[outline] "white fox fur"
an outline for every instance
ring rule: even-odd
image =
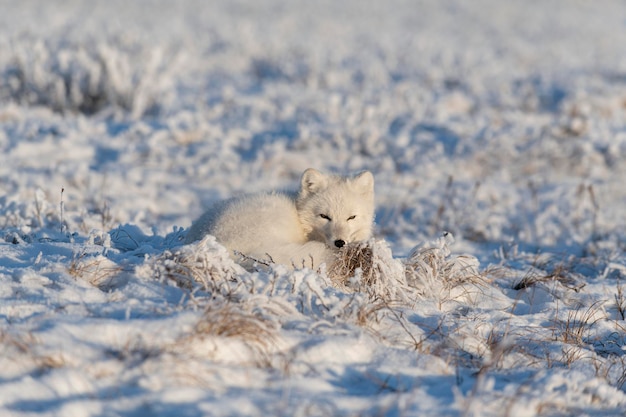
[[[277,193],[254,194],[220,202],[203,214],[191,227],[186,238],[186,244],[200,239],[207,234],[211,234],[230,251],[235,260],[238,252],[249,260],[278,263],[297,267],[304,266],[316,269],[320,264],[331,262],[338,249],[348,243],[366,240],[372,236],[374,217],[374,178],[370,172],[365,171],[353,177],[344,177],[324,174],[314,169],[307,169],[302,175],[300,189],[297,194]]]

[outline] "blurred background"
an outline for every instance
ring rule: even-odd
[[[389,241],[396,256],[404,256],[411,247],[446,230],[454,233],[460,248],[485,258],[498,247],[515,244],[529,251],[550,251],[579,256],[622,253],[626,246],[626,7],[622,1],[399,1],[210,1],[0,1],[0,224],[5,234],[40,235],[64,222],[72,233],[85,236],[96,230],[105,231],[130,222],[149,232],[166,235],[174,226],[187,227],[210,203],[239,193],[296,187],[302,171],[308,167],[346,173],[369,169],[376,177],[377,235]]]

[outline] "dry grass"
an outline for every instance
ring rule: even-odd
[[[596,367],[596,375],[607,380],[610,384],[618,389],[623,390],[626,383],[626,356],[611,355],[603,361],[598,361]]]
[[[26,353],[30,352],[34,344],[36,344],[36,339],[30,334],[20,335],[16,335],[8,332],[0,328],[0,346],[4,352],[8,348],[14,349],[21,353]]]
[[[616,294],[614,295],[615,299],[616,308],[619,316],[622,320],[626,320],[626,296],[623,285],[618,281],[616,285]]]
[[[60,368],[67,365],[66,359],[61,352],[50,352],[43,354],[39,351],[40,342],[30,333],[13,334],[0,328],[0,353],[3,357],[12,359],[17,362],[22,362],[22,359],[26,359],[25,363],[29,363],[29,366],[34,366],[36,372],[43,373],[53,369]]]
[[[56,353],[58,354],[43,355],[37,356],[35,359],[37,367],[40,372],[46,372],[50,370],[65,367],[67,363],[66,359],[62,353]]]
[[[264,317],[260,310],[251,311],[252,303],[235,303],[224,300],[219,301],[215,300],[206,307],[202,316],[198,321],[191,332],[182,338],[178,343],[184,345],[198,339],[213,338],[232,338],[243,342],[253,353],[255,364],[260,367],[271,367],[271,350],[277,343],[277,328],[274,322]]]
[[[393,279],[400,284],[404,284],[402,277],[400,266],[392,257],[387,248],[382,246],[382,242],[371,241],[367,242],[355,243],[347,245],[339,251],[339,255],[337,259],[329,268],[328,273],[335,283],[343,287],[358,291],[366,292],[370,289],[378,287],[386,281]]]
[[[155,65],[164,64],[158,54],[139,48],[135,45],[123,44],[113,38],[103,44],[97,43],[92,39],[83,39],[79,44],[66,39],[47,40],[43,43],[32,39],[25,38],[17,41],[11,49],[11,63],[6,70],[6,75],[11,81],[4,92],[14,101],[21,104],[45,106],[58,113],[73,113],[94,114],[107,107],[122,108],[137,118],[147,112],[157,111],[159,94],[153,88],[161,78],[167,65],[157,71]]]
[[[357,309],[356,318],[356,323],[360,326],[366,326],[374,322],[379,322],[380,318],[380,313],[387,310],[389,311],[393,311],[390,307],[388,302],[383,299],[379,299],[377,300],[372,300],[366,303],[360,303]]]
[[[202,317],[196,325],[194,333],[199,334],[226,337],[236,337],[255,342],[259,344],[265,344],[274,337],[274,328],[270,321],[257,314],[244,310],[245,305],[241,305],[228,302],[216,302],[209,304],[206,308]]]
[[[144,267],[143,271],[155,278],[167,282],[174,282],[178,287],[190,290],[194,289],[197,284],[201,284],[206,291],[228,294],[231,290],[229,283],[236,280],[237,271],[234,265],[225,249],[213,244],[214,237],[208,236],[196,244],[184,246],[173,252],[167,251],[155,258]]]
[[[594,303],[585,310],[579,309],[569,311],[566,320],[562,321],[557,321],[557,339],[565,343],[580,346],[586,345],[591,327],[598,322],[606,318],[604,313],[600,313],[602,309],[601,302],[599,301]]]
[[[533,268],[517,283],[512,288],[516,290],[519,290],[531,287],[541,283],[558,283],[568,289],[578,292],[586,285],[584,283],[579,281],[571,271],[572,267],[562,262],[553,267],[539,265],[540,269]],[[543,271],[548,268],[548,272]]]
[[[465,314],[472,309],[466,302],[466,294],[483,291],[487,296],[491,279],[511,278],[516,272],[504,267],[496,267],[480,272],[475,257],[451,255],[446,240],[418,248],[404,261],[394,259],[384,243],[372,241],[347,245],[338,252],[337,261],[329,266],[327,274],[339,289],[354,294],[341,302],[343,313],[333,318],[364,327],[391,343],[408,343],[418,352],[432,354],[457,367],[471,367],[476,369],[475,396],[494,372],[519,366],[571,366],[576,362],[585,361],[585,366],[598,365],[597,375],[606,375],[615,386],[623,386],[626,379],[617,374],[621,363],[613,359],[599,358],[593,351],[593,325],[605,318],[599,303],[573,310],[553,322],[555,327],[530,335],[520,329],[512,339],[509,326],[505,329],[494,327],[486,333]],[[176,343],[191,343],[203,353],[207,340],[219,350],[220,338],[234,339],[247,347],[254,365],[262,367],[275,366],[280,361],[281,349],[277,349],[279,320],[267,319],[282,314],[263,309],[248,295],[241,297],[213,297],[194,329]],[[166,253],[153,261],[153,271],[161,278],[174,281],[177,285],[192,289],[197,282],[212,291],[233,291],[235,279],[241,280],[240,273],[230,267],[233,262],[224,262],[218,246],[202,243],[189,245],[174,253]],[[565,262],[556,265],[549,260],[536,261],[527,275],[516,286],[516,290],[553,282],[577,292],[581,287]],[[419,300],[437,303],[453,301],[460,315],[443,319],[431,333],[423,331],[424,323],[415,324],[407,314]],[[336,303],[314,285],[308,287],[318,308],[328,312],[336,310]],[[619,285],[615,304],[620,315],[626,314],[626,297]],[[393,334],[381,330],[390,320],[403,329]],[[275,292],[275,281],[270,279],[266,291],[259,287],[260,291],[272,299]],[[249,289],[246,282],[240,283],[246,287],[245,294],[257,294],[256,284],[252,282]],[[520,348],[513,340],[523,340],[530,344],[529,351]],[[295,281],[290,295],[299,298]],[[537,353],[543,350],[547,353],[545,359]],[[456,327],[459,320],[468,325]]]
[[[85,235],[89,235],[93,229],[98,229],[105,231],[111,231],[116,225],[120,224],[120,220],[114,216],[109,202],[105,198],[99,199],[93,197],[88,201],[86,203],[86,209],[80,217],[80,221],[77,226]],[[102,188],[106,186],[104,179]]]
[[[472,257],[461,255],[451,258],[443,257],[431,248],[413,257],[407,264],[407,274],[417,281],[421,280],[420,274],[433,278],[442,284],[446,288],[453,288],[463,284],[486,285],[488,281],[485,276],[477,271],[474,264],[475,259]]]
[[[438,300],[441,307],[445,302],[465,299],[469,300],[476,296],[481,295],[487,287],[489,280],[486,275],[478,271],[478,262],[474,257],[461,255],[457,256],[451,256],[447,246],[416,248],[405,261],[405,271],[406,279],[410,286],[415,289],[420,298],[427,298]]]
[[[335,284],[346,287],[350,287],[350,278],[354,277],[357,273],[361,275],[360,284],[366,286],[371,286],[376,278],[375,269],[372,246],[367,243],[352,243],[345,246],[340,250],[336,261],[330,265],[327,272]]]
[[[158,346],[153,343],[148,343],[139,335],[129,338],[125,343],[118,348],[111,348],[105,351],[106,355],[125,363],[127,367],[135,367],[140,365],[150,359],[159,357],[164,352],[163,348]]]
[[[73,278],[84,280],[104,291],[108,290],[115,287],[120,274],[124,269],[103,256],[87,256],[85,252],[74,255],[68,267],[68,272]]]
[[[334,284],[340,288],[367,294],[371,300],[384,300],[388,305],[400,301],[407,302],[414,298],[410,296],[411,291],[406,281],[402,263],[393,258],[391,251],[384,242],[373,239],[367,242],[353,243],[345,246],[339,251],[336,261],[330,265],[327,272]]]
[[[510,353],[516,347],[504,337],[493,337],[497,334],[492,331],[486,341],[489,351],[483,356],[481,365],[476,373],[476,377],[474,385],[470,394],[470,397],[477,396],[481,390],[485,389],[485,387],[489,373],[501,367],[501,365],[506,355]]]

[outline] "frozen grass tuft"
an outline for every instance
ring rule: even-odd
[[[597,323],[607,318],[601,307],[602,303],[598,301],[594,303],[586,309],[579,308],[568,311],[566,320],[557,321],[557,333],[556,337],[565,343],[579,346],[583,346],[589,343],[590,335],[590,329]]]
[[[572,272],[573,266],[563,261],[553,264],[551,259],[541,261],[539,255],[533,266],[523,278],[513,286],[513,289],[519,290],[531,287],[539,284],[558,283],[564,287],[578,292],[585,284],[576,274]]]
[[[482,286],[487,284],[487,280],[478,270],[479,263],[476,258],[468,255],[460,255],[452,256],[449,246],[454,242],[453,236],[446,232],[442,237],[414,248],[405,261],[405,269],[407,280],[412,287],[416,288],[423,297],[441,298],[444,293],[450,293],[456,289],[461,289],[472,286]]]
[[[340,288],[368,293],[373,298],[379,297],[386,300],[409,300],[408,293],[409,289],[404,275],[401,262],[393,258],[391,251],[385,241],[372,239],[372,241],[349,244],[340,250],[337,260],[331,264],[328,270],[328,274],[336,285]]]
[[[103,41],[87,40],[75,42],[64,39],[43,39],[24,37],[13,41],[8,60],[0,70],[0,101],[10,100],[19,104],[45,106],[56,112],[94,114],[107,107],[120,108],[138,117],[144,114],[157,112],[166,96],[169,84],[165,82],[168,69],[168,59],[161,50],[151,50],[116,39]]]
[[[191,337],[198,338],[231,338],[243,342],[250,350],[257,365],[262,366],[268,366],[270,353],[277,340],[276,322],[264,317],[259,308],[254,311],[252,303],[234,303],[224,300],[207,305],[203,315],[196,325]]]
[[[452,255],[449,246],[455,241],[451,233],[445,233],[442,237],[414,248],[407,259],[394,259],[387,243],[382,240],[376,240],[348,245],[341,250],[337,260],[328,268],[328,274],[336,285],[345,289],[364,292],[387,300],[400,301],[414,301],[416,297],[441,297],[442,291],[450,294],[453,290],[470,286],[481,286],[487,284],[487,279],[478,270],[478,259],[468,255]]]
[[[273,338],[273,330],[270,322],[259,314],[243,310],[240,305],[224,301],[209,304],[206,308],[202,317],[195,327],[195,333],[223,337],[237,337],[253,341],[262,345],[267,343]]]
[[[230,258],[227,250],[216,242],[213,236],[209,235],[196,244],[183,246],[173,251],[166,251],[138,268],[140,275],[152,277],[165,282],[171,282],[179,287],[192,290],[200,283],[206,291],[227,294],[231,292],[229,282],[235,281],[238,274],[242,273],[243,269],[233,262]]]
[[[89,256],[84,252],[79,254],[75,254],[68,268],[68,273],[73,277],[86,281],[104,291],[114,288],[119,285],[121,278],[122,268],[109,259],[102,255],[94,256]]]

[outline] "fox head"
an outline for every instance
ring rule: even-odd
[[[304,230],[309,240],[315,240],[325,242],[329,247],[337,249],[348,243],[366,240],[371,237],[374,218],[374,177],[369,171],[364,171],[353,177],[343,177],[324,174],[310,167],[302,174],[300,190],[296,202],[298,213]]]

